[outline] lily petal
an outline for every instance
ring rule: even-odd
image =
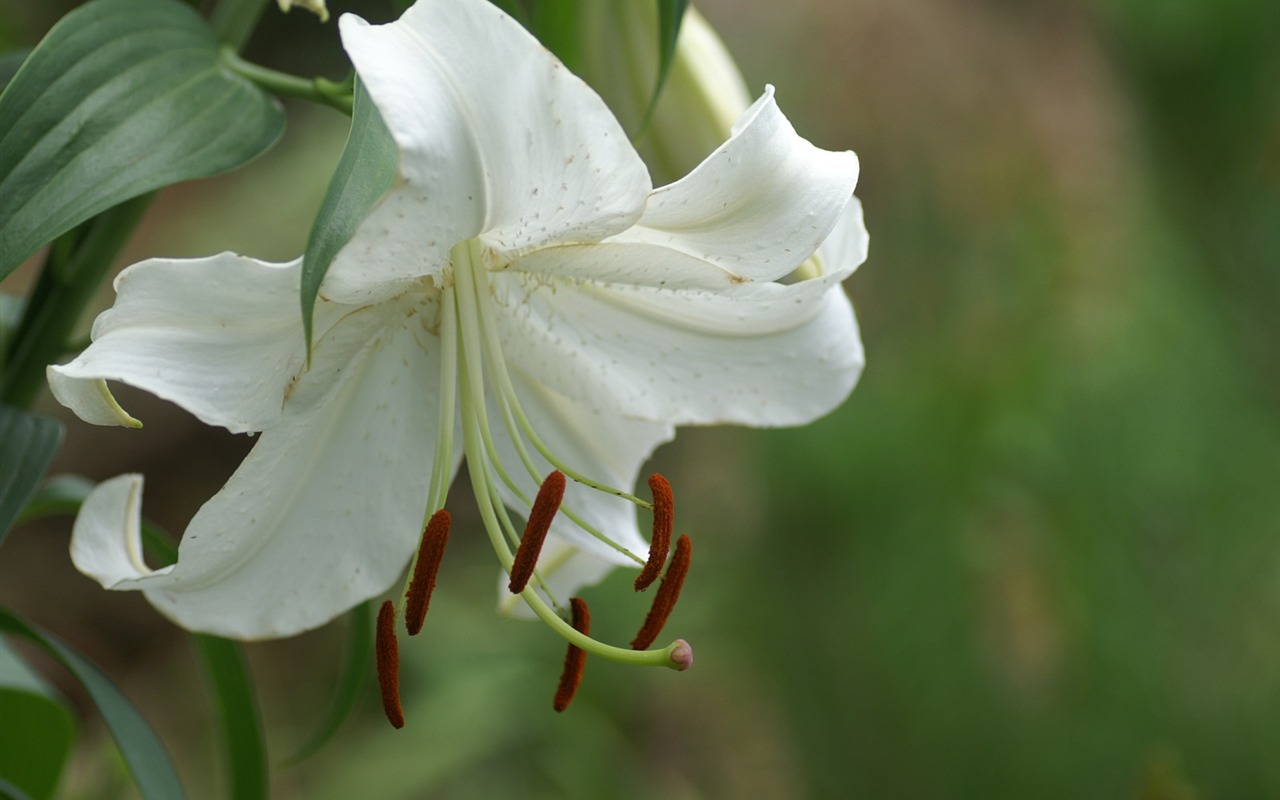
[[[297,300],[301,260],[277,265],[227,253],[208,258],[189,260],[152,259],[127,268],[114,280],[117,297],[114,306],[101,314],[93,325],[93,344],[69,363],[48,368],[51,387],[59,401],[93,424],[130,424],[131,419],[102,388],[101,380],[122,381],[180,405],[206,423],[238,432],[264,430],[279,421],[286,389],[306,359]],[[335,315],[332,304],[321,304],[317,314],[317,332],[321,334]]]
[[[717,291],[555,280],[515,273],[492,276],[499,303],[512,311],[497,316],[505,355],[554,390],[574,397],[590,415],[618,413],[641,419],[678,424],[734,423],[761,426],[801,425],[830,411],[847,397],[862,370],[863,354],[853,310],[838,283],[853,270],[849,268],[796,284],[742,283]]]
[[[172,566],[153,571],[144,561],[141,537],[141,511],[143,475],[124,474],[98,484],[85,499],[73,525],[70,553],[73,563],[79,571],[92,577],[106,589],[124,589],[141,588],[148,579],[153,585],[163,581],[163,577],[173,570]]]
[[[723,290],[744,280],[704,260],[657,244],[623,242],[615,238],[605,243],[573,244],[542,248],[526,254],[511,265],[510,269],[553,278],[557,276],[603,283],[618,283],[669,289],[700,289]],[[851,271],[866,260],[868,249],[868,235],[863,222],[862,205],[854,196],[849,201],[833,229],[817,250],[812,260],[817,265],[813,275],[822,275],[839,270]]]
[[[683,179],[654,191],[639,225],[617,236],[612,241],[658,244],[703,259],[742,279],[766,281],[784,277],[802,263],[831,232],[853,193],[859,173],[859,161],[852,151],[834,152],[819,149],[798,135],[775,103],[771,86],[740,118],[730,139]]]
[[[422,521],[437,415],[430,377],[438,373],[438,355],[418,341],[428,335],[411,320],[409,327],[385,328],[345,364],[320,363],[331,355],[348,353],[350,342],[318,342],[313,355],[321,376],[342,375],[336,389],[303,379],[280,424],[266,432],[224,488],[200,509],[184,534],[177,564],[168,570],[145,574],[139,570],[115,588],[141,588],[156,608],[185,628],[242,639],[277,638],[319,626],[351,606],[385,590],[403,570],[417,542]],[[72,545],[90,553],[110,548],[110,528],[85,523]],[[359,325],[342,325],[333,334],[348,337],[363,335]],[[108,566],[124,564],[128,556],[118,554],[97,559]],[[104,566],[94,576],[114,575]]]
[[[823,275],[841,270],[853,271],[867,260],[869,249],[869,235],[865,225],[862,205],[858,197],[853,197],[839,219],[836,226],[819,247],[815,254],[819,267],[818,274]]]
[[[513,20],[485,0],[453,0],[413,5],[398,22],[375,27],[350,14],[339,20],[344,44],[401,152],[400,181],[364,222],[326,276],[325,295],[349,302],[382,295],[388,285],[440,274],[452,245],[479,235],[496,252],[516,251],[537,243],[600,239],[629,227],[640,216],[651,187],[646,168],[602,100]]]
[[[572,278],[590,282],[627,284],[669,289],[698,289],[723,290],[742,280],[709,262],[662,245],[639,242],[623,242],[616,239],[603,243],[571,244],[537,249],[524,255],[511,265],[510,270],[554,278]]]

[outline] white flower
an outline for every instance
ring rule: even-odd
[[[553,626],[548,606],[619,566],[638,566],[647,550],[630,493],[640,466],[679,424],[794,425],[822,416],[846,398],[863,366],[852,308],[839,286],[865,253],[865,233],[851,196],[859,169],[855,155],[818,150],[796,134],[767,92],[741,116],[730,139],[684,179],[653,191],[646,169],[604,103],[514,22],[483,0],[423,0],[392,25],[373,26],[349,14],[339,20],[344,44],[400,150],[399,178],[335,260],[320,290],[311,363],[307,366],[298,306],[300,263],[270,264],[229,253],[190,261],[155,259],[129,267],[116,279],[117,301],[94,323],[93,344],[72,362],[48,371],[56,397],[89,422],[128,422],[101,382],[119,380],[175,402],[205,422],[237,432],[261,432],[256,446],[224,488],[201,508],[185,531],[176,565],[151,572],[142,561],[136,533],[142,479],[128,475],[102,484],[82,510],[72,538],[75,564],[109,588],[142,590],[153,605],[186,628],[246,639],[291,635],[321,624],[357,603],[387,591],[411,559],[424,520],[441,507],[464,454],[482,518],[504,566],[512,559],[508,508],[524,516],[543,476],[559,468],[572,478],[538,565],[542,583],[520,596]],[[843,265],[806,281],[778,283],[811,256],[845,213],[858,218],[850,233],[822,244],[821,263]]]

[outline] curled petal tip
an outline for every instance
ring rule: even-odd
[[[692,667],[694,662],[694,654],[691,646],[685,639],[677,639],[672,646],[669,655],[673,668],[679,671],[685,671]]]

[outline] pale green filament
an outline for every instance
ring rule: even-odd
[[[545,478],[535,468],[516,427],[511,424],[512,414],[522,421],[521,426],[541,453],[558,469],[577,481],[597,490],[632,501],[646,508],[652,505],[629,494],[588,479],[570,469],[552,455],[538,439],[519,404],[505,366],[505,360],[499,348],[497,331],[491,315],[484,314],[485,297],[473,271],[477,266],[476,243],[469,242],[454,248],[454,270],[464,345],[470,343],[472,349],[489,357],[482,363],[467,350],[464,355],[485,367],[504,390],[495,397],[507,423],[513,443],[530,476],[538,483]],[[565,504],[559,511],[586,533],[640,566],[646,561],[592,526],[569,506]],[[524,504],[529,502],[527,495],[520,491],[499,460],[488,428],[487,415],[481,420],[480,433],[495,470],[502,481]],[[483,392],[482,380],[477,391]],[[484,326],[483,334],[478,326]]]
[[[441,352],[440,393],[440,410],[435,454],[429,486],[427,503],[422,525],[424,529],[431,516],[444,507],[452,477],[453,455],[453,437],[455,422],[458,367],[457,360],[455,323],[456,311],[455,299],[451,291],[441,292],[439,326]],[[401,617],[420,553],[415,550],[406,575],[402,591],[397,601],[397,615]]]
[[[653,504],[625,491],[595,481],[577,472],[559,460],[541,440],[521,408],[503,358],[499,357],[493,359],[492,369],[500,391],[510,409],[514,414],[521,428],[539,453],[558,469],[577,482],[604,493],[620,497],[651,511]],[[495,343],[499,341],[496,325],[491,316],[481,314],[481,323],[485,326],[486,341]],[[518,437],[512,437],[518,441]]]
[[[511,544],[515,542],[515,532],[493,477],[503,482],[525,503],[528,498],[517,489],[498,461],[491,435],[488,430],[484,388],[486,366],[500,383],[513,411],[540,452],[565,473],[590,486],[627,499],[630,495],[582,479],[564,468],[543,449],[521,411],[503,364],[501,353],[493,351],[497,343],[496,331],[487,323],[484,337],[479,327],[486,319],[480,308],[482,301],[474,272],[479,267],[475,242],[457,245],[452,252],[454,280],[453,294],[457,297],[456,320],[459,341],[451,348],[459,357],[456,361],[461,410],[461,423],[467,466],[483,523],[493,548],[505,571],[510,572],[514,562]],[[639,651],[607,645],[577,631],[543,600],[532,583],[519,595],[541,620],[572,644],[590,653],[622,663],[683,668],[672,656],[683,643],[677,642],[662,650]],[[442,314],[442,340],[449,322],[454,322],[452,310]],[[535,573],[536,583],[546,590],[545,582]],[[512,429],[513,438],[519,448],[519,438]],[[444,308],[453,309],[447,300]]]

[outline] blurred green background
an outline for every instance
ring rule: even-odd
[[[278,797],[603,798],[1280,798],[1280,72],[1280,5],[1271,0],[1084,0],[1047,3],[947,0],[709,0],[700,6],[738,58],[754,92],[769,81],[798,130],[822,146],[859,152],[872,258],[847,285],[861,316],[869,367],[849,403],[828,418],[800,431],[687,430],[654,461],[676,486],[682,529],[696,540],[697,560],[669,632],[694,642],[698,666],[687,674],[639,671],[593,659],[575,706],[559,717],[549,707],[564,646],[540,626],[494,616],[495,567],[481,536],[456,535],[424,636],[402,646],[408,728],[390,731],[371,691],[341,735],[314,759],[273,773]],[[0,601],[66,637],[102,663],[162,731],[195,798],[220,797],[211,715],[187,640],[135,596],[104,592],[68,565],[66,520],[16,531],[0,561]],[[233,250],[281,260],[298,254],[345,133],[337,113],[295,105],[287,140],[245,172],[164,191],[124,260]],[[148,423],[141,433],[71,425],[57,468],[101,478],[129,469],[148,473],[147,512],[176,531],[227,476],[250,443],[199,428],[179,410],[130,394],[124,404]],[[292,640],[249,646],[274,756],[285,757],[323,716],[341,657],[343,623]],[[271,10],[248,55],[276,68],[341,76],[334,25]],[[63,791],[70,798],[131,796],[108,740],[87,711],[80,747]],[[600,637],[626,641],[645,609],[620,575],[588,593]],[[0,0],[0,40],[31,45],[67,4]],[[461,483],[452,501],[461,531],[476,531]],[[370,20],[390,19],[389,3],[358,4]],[[29,271],[6,281],[5,291],[22,291]]]

